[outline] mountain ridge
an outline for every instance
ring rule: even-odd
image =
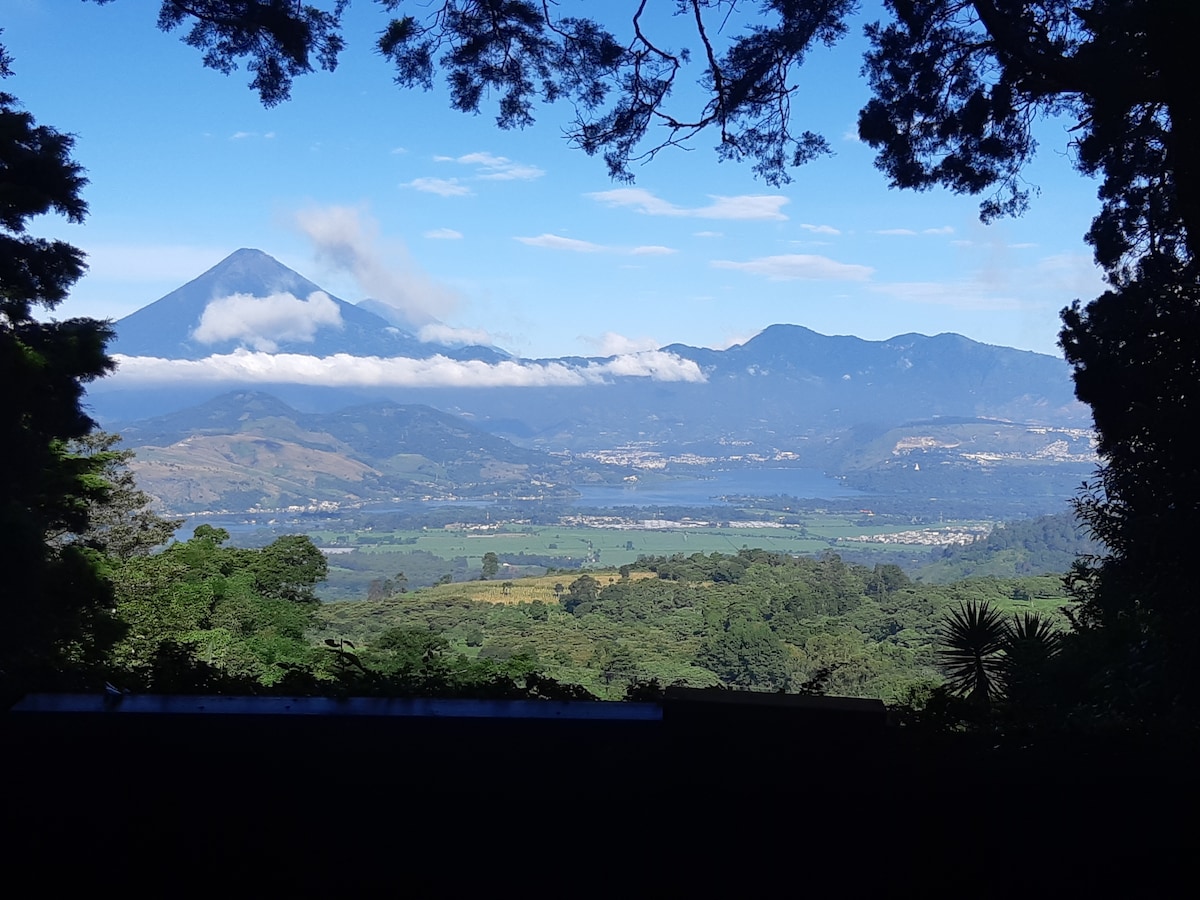
[[[454,359],[480,359],[491,363],[507,356],[494,348],[449,345],[422,341],[409,330],[398,327],[364,306],[346,302],[258,249],[240,248],[186,284],[115,322],[116,337],[108,349],[114,354],[192,360],[245,347],[326,356],[341,353],[366,356],[407,356],[423,359],[440,353]],[[296,320],[307,317],[312,328],[296,328]]]
[[[910,332],[877,342],[850,335],[823,335],[803,325],[778,323],[723,351],[674,343],[655,351],[672,357],[675,370],[657,368],[654,353],[616,357],[564,357],[538,360],[516,359],[488,347],[453,347],[422,342],[359,305],[344,302],[262,252],[243,248],[189,283],[118,322],[116,353],[197,359],[246,344],[230,336],[241,326],[273,325],[276,349],[282,353],[339,354],[337,366],[354,367],[356,357],[446,356],[449,360],[472,360],[490,368],[436,367],[445,381],[386,381],[375,363],[364,364],[364,379],[342,387],[311,381],[225,376],[221,381],[161,384],[102,379],[89,389],[88,402],[105,424],[163,414],[234,390],[266,392],[297,410],[325,414],[353,405],[387,401],[426,406],[460,418],[480,431],[531,449],[588,453],[625,445],[653,445],[658,452],[724,457],[736,446],[753,455],[791,454],[815,466],[838,470],[861,456],[862,444],[893,432],[906,441],[905,423],[942,420],[1007,421],[1011,427],[1089,428],[1089,411],[1074,398],[1069,367],[1057,357],[982,343],[948,331],[931,337]],[[276,311],[269,304],[243,303],[243,318],[227,316],[224,342],[200,343],[193,335],[216,294],[246,298],[273,291],[286,293]],[[335,309],[342,325],[301,333],[288,316],[314,313],[296,294],[327,297],[326,320]],[[526,382],[491,383],[499,360],[532,374]],[[580,374],[573,384],[538,378],[549,368]],[[929,437],[936,444],[960,441],[957,431],[952,438]],[[279,337],[288,327],[301,336],[288,341]],[[1015,440],[1007,434],[996,446],[1011,447]],[[1067,436],[1072,456],[1080,439]],[[703,378],[679,378],[684,369]]]
[[[353,406],[329,413],[304,413],[261,391],[229,391],[199,405],[122,426],[122,438],[137,454],[131,465],[143,490],[175,513],[211,509],[239,512],[257,508],[340,506],[387,501],[399,502],[469,496],[490,498],[531,492],[550,497],[570,495],[572,483],[621,479],[625,470],[600,471],[595,462],[557,459],[480,430],[463,419],[420,404],[379,403]]]

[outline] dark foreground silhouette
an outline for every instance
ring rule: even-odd
[[[971,894],[1027,865],[1037,866],[1037,884],[1101,885],[1117,875],[1154,878],[1185,864],[1191,852],[1197,782],[1190,748],[1111,737],[1021,743],[896,727],[878,701],[671,689],[660,701],[646,703],[88,695],[30,695],[3,716],[5,855],[10,863],[110,876],[204,871],[205,877],[356,878],[380,885],[470,870],[482,852],[516,867],[635,868],[648,859],[676,860],[643,885],[714,886],[713,878],[735,875],[813,886],[841,883],[852,896],[867,882],[936,884],[954,871],[980,878]]]

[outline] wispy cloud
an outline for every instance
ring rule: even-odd
[[[723,232],[704,230],[706,231],[698,231],[693,233],[693,236],[704,238],[718,238],[723,236]]]
[[[1091,298],[1103,292],[1107,287],[1101,271],[1090,254],[1069,252],[1045,257],[1035,263],[1033,277],[1038,283],[1058,296],[1068,295],[1074,298]]]
[[[917,230],[908,228],[898,228],[878,229],[873,233],[886,236],[915,236],[919,234],[926,235],[949,235],[955,233],[955,229],[951,226],[942,226],[938,227],[931,227],[922,229],[918,232]]]
[[[584,342],[595,347],[599,355],[607,357],[637,353],[655,350],[660,346],[660,342],[650,337],[632,338],[615,332],[609,331],[598,337],[580,336]]]
[[[657,256],[673,254],[677,252],[674,248],[656,245],[645,245],[630,247],[607,245],[546,233],[535,237],[518,236],[513,239],[529,246],[583,253],[611,253],[640,256]]]
[[[985,260],[969,277],[947,282],[887,282],[870,285],[870,290],[904,302],[943,306],[974,311],[1005,311],[1059,309],[1071,298],[1093,296],[1104,289],[1102,274],[1089,255],[1080,253],[1067,253],[1045,257],[1030,265],[1019,265],[1004,255],[1007,245],[999,244],[999,255]]]
[[[461,328],[438,322],[422,326],[417,333],[418,339],[424,342],[438,343],[448,345],[489,345],[494,342],[491,336],[485,329]]]
[[[779,210],[790,201],[781,195],[743,195],[730,197],[710,195],[711,204],[700,207],[681,207],[658,197],[649,191],[641,188],[618,188],[608,191],[587,193],[586,196],[609,207],[627,207],[645,215],[734,220],[786,220],[787,216]]]
[[[1058,310],[1072,299],[1096,296],[1106,288],[1100,271],[1089,254],[1072,252],[1045,256],[1028,253],[1033,246],[1027,242],[1012,242],[1007,228],[995,225],[987,227],[972,222],[968,240],[962,243],[954,239],[950,244],[961,248],[962,261],[970,268],[970,280],[981,286],[987,296],[1020,297],[1028,307]]]
[[[350,207],[312,207],[295,214],[296,225],[313,243],[318,261],[353,278],[365,295],[393,307],[410,325],[419,326],[450,313],[458,306],[460,298],[456,292],[434,281],[411,260],[404,245],[397,241],[383,241],[378,234],[378,225],[365,211]]]
[[[448,240],[457,240],[463,238],[463,234],[456,230],[448,228],[438,228],[424,232],[424,237],[431,239]]]
[[[456,178],[447,179],[431,177],[420,177],[407,182],[400,183],[400,187],[408,188],[445,197],[468,196],[473,193],[470,187],[462,183]]]
[[[746,261],[714,260],[709,264],[715,268],[737,270],[766,277],[772,281],[801,279],[812,280],[843,280],[864,281],[870,278],[874,270],[868,266],[841,263],[824,256],[801,254],[788,254],[760,258]]]
[[[841,231],[835,227],[823,224],[819,225],[802,223],[798,226],[803,230],[816,234],[831,235],[840,235]]]
[[[542,177],[546,172],[537,166],[518,163],[505,157],[485,152],[475,152],[456,157],[446,156],[434,156],[436,162],[452,162],[476,167],[475,178],[479,180],[494,180],[498,181],[517,180],[532,180]]]
[[[952,282],[902,282],[884,283],[871,286],[871,290],[903,302],[947,307],[968,310],[1013,311],[1032,306],[1019,298],[1007,293],[994,291],[987,285],[976,281],[960,280]]]
[[[534,237],[524,237],[520,236],[513,238],[526,245],[545,248],[575,252],[590,253],[603,252],[606,248],[601,245],[592,242],[564,237],[547,233]]]
[[[151,357],[116,356],[117,372],[107,380],[114,385],[157,385],[215,383],[282,383],[330,386],[487,387],[509,387],[580,386],[610,383],[615,378],[644,378],[655,381],[705,381],[705,376],[695,363],[673,354],[655,350],[622,354],[605,361],[576,365],[554,362],[503,361],[499,363],[455,360],[439,355],[427,359],[362,357],[339,354],[323,358],[298,354],[274,354],[241,350],[230,354],[216,355],[200,360],[174,360]]]
[[[212,344],[234,339],[260,351],[275,352],[279,341],[312,342],[321,327],[342,328],[344,324],[338,307],[328,295],[320,291],[312,293],[305,301],[289,293],[278,293],[266,297],[238,294],[212,300],[205,307],[199,323],[192,333],[193,338],[203,344]]]

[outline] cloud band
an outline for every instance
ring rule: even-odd
[[[345,387],[457,387],[461,388],[579,386],[606,384],[619,377],[637,377],[666,382],[704,382],[706,377],[695,362],[661,350],[630,353],[580,365],[553,362],[503,361],[495,364],[474,360],[455,360],[439,355],[424,359],[406,358],[357,357],[344,354],[321,357],[298,354],[277,354],[240,350],[196,360],[186,360],[116,355],[117,371],[105,381],[115,387],[210,383],[285,383]]]

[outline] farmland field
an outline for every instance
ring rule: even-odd
[[[664,527],[599,527],[595,524],[536,526],[514,524],[400,531],[314,531],[310,535],[318,545],[329,549],[330,576],[320,592],[324,600],[365,599],[369,582],[404,571],[413,588],[430,584],[448,573],[457,582],[478,579],[483,554],[495,552],[503,564],[497,580],[544,573],[547,568],[577,569],[595,567],[618,567],[636,562],[638,557],[722,553],[734,553],[746,547],[790,554],[818,554],[829,551],[862,555],[878,554],[886,562],[897,545],[848,539],[885,536],[914,531],[915,526],[904,524],[873,524],[870,519],[831,515],[811,515],[803,525],[696,525],[663,522]],[[979,522],[948,522],[928,527],[930,531],[983,527]],[[929,547],[913,545],[908,548],[915,553],[928,553]]]

